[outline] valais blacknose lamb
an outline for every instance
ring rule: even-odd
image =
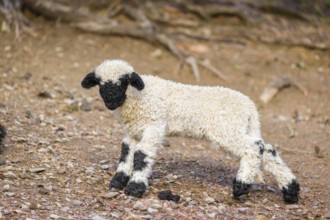
[[[114,112],[121,122],[125,130],[125,136],[123,140],[120,160],[116,173],[110,182],[110,187],[121,189],[125,188],[125,194],[140,198],[148,188],[148,179],[152,172],[152,167],[158,150],[162,144],[164,137],[178,135],[209,140],[226,151],[240,158],[240,166],[236,177],[233,181],[233,198],[239,198],[243,195],[248,193],[252,184],[261,179],[261,168],[271,173],[275,178],[283,194],[284,202],[289,203],[298,203],[299,191],[299,185],[296,178],[271,145],[264,142],[261,136],[259,117],[255,104],[248,97],[237,91],[221,87],[208,87],[183,84],[148,75],[137,74],[131,65],[122,60],[105,60],[92,72],[86,75],[81,83],[83,87],[88,89],[98,84],[100,94],[107,108]]]

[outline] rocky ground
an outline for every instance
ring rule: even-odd
[[[80,80],[103,59],[122,58],[134,65],[137,72],[157,75],[161,77],[187,83],[197,84],[188,67],[184,67],[178,75],[175,71],[178,61],[164,49],[136,40],[82,33],[62,24],[35,20],[36,34],[22,36],[22,40],[16,40],[13,33],[0,33],[0,116],[7,128],[8,135],[0,157],[0,219],[211,219],[330,219],[330,161],[330,56],[328,51],[314,50],[297,47],[250,42],[243,44],[222,43],[214,44],[202,43],[207,52],[203,56],[208,57],[231,81],[224,82],[210,72],[202,71],[201,85],[222,85],[239,90],[248,95],[257,103],[261,114],[264,139],[272,143],[296,175],[301,185],[300,203],[293,205],[284,205],[281,193],[272,177],[265,175],[266,185],[253,185],[253,190],[245,201],[237,202],[231,197],[231,184],[238,167],[238,159],[216,150],[208,142],[181,138],[170,138],[169,145],[159,152],[148,192],[142,199],[128,197],[121,191],[109,190],[108,183],[115,171],[120,152],[120,145],[123,134],[121,127],[101,101],[97,90],[82,90]],[[282,75],[289,76],[299,84],[283,90],[267,104],[260,102],[259,97],[265,87],[275,78]],[[178,203],[159,200],[156,193],[168,189],[182,197]]]

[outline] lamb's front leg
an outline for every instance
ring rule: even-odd
[[[136,145],[134,156],[133,165],[133,171],[132,176],[126,188],[125,189],[125,193],[128,195],[140,198],[146,190],[148,186],[148,179],[152,173],[152,167],[154,160],[156,156],[157,150],[161,145],[163,136],[165,131],[164,126],[155,126],[149,127],[143,132],[142,140]]]
[[[131,138],[127,137],[123,140],[122,145],[121,154],[119,162],[115,176],[110,180],[109,186],[110,188],[123,189],[127,184],[132,174],[133,168],[133,158],[135,150],[135,141],[130,139]]]

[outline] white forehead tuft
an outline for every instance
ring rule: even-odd
[[[115,81],[121,76],[125,74],[128,74],[134,72],[134,69],[130,64],[123,60],[104,60],[95,70],[95,72],[96,76],[100,78],[102,82],[106,82],[110,80]]]

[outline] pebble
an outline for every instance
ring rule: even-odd
[[[291,209],[298,209],[299,207],[299,205],[286,205],[286,208]]]
[[[175,182],[175,181],[177,178],[177,176],[172,174],[170,174],[165,177],[169,183],[171,183]]]
[[[190,197],[189,197],[185,198],[186,203],[187,202],[189,202],[193,199]]]
[[[104,220],[106,219],[96,214],[94,215],[93,215],[91,219],[94,220]]]
[[[85,173],[88,174],[93,174],[94,172],[94,167],[86,167]]]
[[[143,211],[147,210],[147,207],[140,201],[138,201],[134,204],[133,209],[134,209],[138,210]]]
[[[324,214],[324,218],[326,219],[330,219],[330,212],[328,212]]]
[[[12,179],[16,179],[17,177],[13,172],[9,171],[3,174],[6,178]]]
[[[208,213],[207,215],[208,217],[213,219],[214,218],[215,218],[217,213],[213,212],[214,213]]]
[[[218,207],[218,211],[219,213],[223,213],[225,211],[226,207],[225,205],[219,205]]]
[[[81,110],[84,111],[88,112],[92,110],[92,106],[90,102],[84,101],[83,101],[80,107]]]
[[[112,218],[120,219],[121,214],[118,212],[111,212],[110,214]]]
[[[7,164],[6,163],[6,161],[5,160],[1,160],[0,158],[0,166]]]
[[[43,172],[47,169],[43,168],[39,167],[41,168],[32,168],[27,170],[32,173],[38,173]]]
[[[205,197],[204,200],[207,204],[211,204],[215,202],[215,199],[211,197]]]
[[[99,161],[99,164],[103,165],[104,164],[108,163],[110,161],[106,160],[103,160]]]
[[[153,208],[149,208],[147,209],[148,213],[152,214],[158,212],[158,210]]]
[[[16,193],[14,192],[6,192],[3,194],[9,197],[12,197],[16,195]]]
[[[262,200],[262,204],[266,204],[268,201],[268,199],[266,198]]]
[[[106,170],[110,168],[111,166],[109,164],[105,164],[101,166],[101,168],[102,170]]]
[[[182,195],[184,195],[184,197],[190,197],[191,196],[191,192],[186,192]]]
[[[100,196],[103,198],[107,198],[108,199],[116,197],[118,194],[119,196],[119,192],[110,192],[108,193]]]
[[[55,214],[51,214],[50,217],[52,219],[60,219],[60,216],[59,216]]]
[[[3,186],[3,191],[9,191],[10,187],[10,186],[11,185],[7,184]]]
[[[150,206],[155,209],[158,209],[163,208],[161,207],[163,206],[158,203],[154,203]]]
[[[73,204],[77,206],[79,206],[83,204],[83,202],[78,200],[73,200],[72,203]]]
[[[242,208],[238,208],[238,211],[241,213],[245,213],[250,209],[245,207],[244,207]]]
[[[66,212],[70,211],[70,207],[66,206],[60,209],[62,213],[63,212]]]

